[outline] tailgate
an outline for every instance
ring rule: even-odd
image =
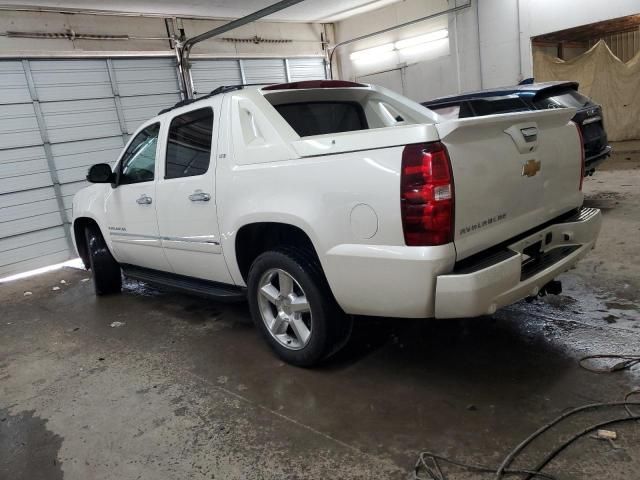
[[[438,132],[449,153],[453,172],[455,195],[455,228],[454,239],[458,261],[503,242],[581,205],[583,200],[580,184],[582,160],[580,138],[575,125],[570,121],[576,110],[567,108],[541,111],[514,113],[448,121],[437,125]]]

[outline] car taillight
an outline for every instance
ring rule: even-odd
[[[573,122],[577,130],[579,138],[580,143],[581,157],[580,155],[581,163],[581,167],[579,185],[579,190],[582,191],[584,175],[585,173],[585,159],[584,138],[582,132],[579,125],[577,123]]]
[[[401,187],[401,213],[405,242],[409,246],[430,246],[447,244],[453,240],[454,206],[454,188],[449,158],[445,146],[439,142],[407,145],[404,149],[402,156]]]

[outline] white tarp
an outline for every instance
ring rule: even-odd
[[[640,139],[640,51],[629,62],[623,62],[613,54],[604,41],[600,40],[596,45],[582,55],[566,61],[538,52],[534,53],[534,74],[536,81],[552,81],[556,80],[577,81],[580,85],[580,92],[602,105],[605,124],[609,140],[616,141]]]

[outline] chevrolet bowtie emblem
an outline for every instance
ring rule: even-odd
[[[522,176],[532,177],[536,175],[539,170],[540,172],[541,166],[541,162],[537,160],[531,159],[524,164],[522,168]]]

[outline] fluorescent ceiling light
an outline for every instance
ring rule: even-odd
[[[435,41],[444,39],[448,37],[448,29],[442,29],[430,33],[406,39],[395,42],[395,48],[399,50]]]
[[[359,60],[372,59],[377,57],[377,56],[386,54],[392,52],[394,49],[394,43],[388,43],[380,46],[358,51],[353,52],[349,55],[351,60]]]
[[[403,57],[410,57],[419,56],[432,51],[437,50],[440,48],[448,48],[448,38],[439,40],[404,48],[398,51]]]
[[[410,56],[421,53],[428,47],[425,44],[431,43],[434,47],[438,45],[439,41],[443,40],[448,38],[448,29],[442,29],[407,39],[400,40],[394,43],[390,43],[367,49],[352,52],[350,55],[351,60],[359,62],[368,62],[380,60],[393,51],[399,51],[404,55]]]

